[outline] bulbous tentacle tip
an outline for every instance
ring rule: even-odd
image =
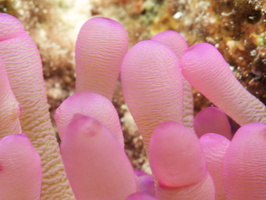
[[[92,118],[85,115],[79,114],[75,114],[72,119],[72,120],[69,125],[68,129],[72,129],[72,127],[77,129],[84,137],[92,137],[96,135],[101,132],[102,127],[103,127],[100,123],[100,122]]]
[[[24,134],[12,134],[4,137],[0,142],[0,200],[9,199],[40,199],[42,176],[41,160],[38,153],[31,143],[28,137]]]
[[[67,129],[61,144],[61,153],[68,178],[72,187],[74,193],[77,199],[111,199],[123,200],[130,194],[136,192],[137,188],[136,178],[132,167],[123,149],[113,134],[97,120],[83,115],[78,114],[74,116]]]
[[[265,190],[266,182],[266,172],[265,168],[266,164],[266,125],[262,123],[255,122],[244,125],[238,129],[233,138],[226,152],[224,161],[223,170],[224,177],[225,183],[226,199],[230,200],[255,199],[266,199],[266,194]]]
[[[200,137],[205,134],[208,133],[216,133],[224,136],[231,140],[233,136],[231,132],[231,128],[229,120],[225,113],[223,111],[216,107],[207,107],[199,112],[195,117],[193,126],[194,126],[195,133]]]
[[[123,147],[124,145],[124,139],[119,120],[119,117],[112,103],[108,99],[101,95],[95,93],[85,92],[81,92],[73,95],[67,98],[57,109],[54,116],[56,123],[59,136],[61,140],[63,139],[67,126],[72,119],[74,115],[78,113],[84,115],[89,116],[99,121],[105,126],[117,137]]]
[[[0,41],[3,40],[9,39],[10,38],[15,37],[20,34],[25,32],[24,28],[21,22],[16,18],[11,15],[4,13],[0,13]]]
[[[189,70],[195,70],[196,72],[195,65],[196,63],[196,66],[205,67],[206,63],[208,63],[208,58],[214,57],[221,57],[218,59],[220,59],[224,60],[222,56],[219,52],[212,44],[206,43],[198,43],[193,45],[187,49],[185,51],[180,57],[181,68],[184,76],[187,78],[188,74],[187,73],[191,71]]]
[[[167,30],[159,33],[154,36],[153,36],[151,40],[157,41],[166,45],[172,49],[178,57],[180,57],[188,47],[188,45],[185,39],[182,35],[175,31],[171,30]]]
[[[180,123],[173,121],[166,121],[159,125],[155,130],[152,135],[150,145],[150,164],[154,175],[157,179],[160,185],[173,188],[186,186],[195,184],[201,181],[208,174],[207,170],[206,165],[204,154],[197,137],[190,129],[184,126]]]

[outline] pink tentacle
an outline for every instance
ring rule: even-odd
[[[98,121],[92,118],[78,114],[77,113],[73,118],[68,127],[61,143],[61,151],[65,168],[67,173],[67,175],[75,195],[78,200],[99,199],[120,200],[124,200],[128,195],[137,191],[137,187],[136,178],[132,167],[122,147],[112,133]]]
[[[117,81],[120,71],[122,61],[126,52],[128,48],[128,35],[123,26],[114,20],[102,17],[95,17],[87,21],[82,27],[78,36],[76,47],[76,72],[77,76],[76,83],[76,92],[91,92],[100,94],[110,100],[111,100]]]
[[[204,151],[207,163],[207,167],[210,174],[213,180],[215,187],[215,199],[218,200],[225,200],[226,198],[225,192],[224,173],[223,175],[224,158],[225,154],[230,142],[228,139],[221,135],[213,133],[208,133],[201,136],[200,141],[203,151]]]
[[[125,57],[122,65],[121,74],[122,87],[126,102],[143,138],[143,139],[147,153],[150,150],[148,149],[150,137],[156,126],[165,121],[170,120],[182,122],[183,111],[182,104],[183,87],[182,76],[180,71],[178,58],[176,56],[173,51],[166,46],[156,41],[143,41],[138,43],[129,50]]]
[[[9,135],[1,139],[0,144],[0,200],[31,200],[29,199],[39,200],[40,198],[42,177],[42,172],[40,156],[33,146],[28,138],[25,134],[15,134],[13,135]]]
[[[218,108],[214,107],[207,107],[199,112],[195,117],[194,122],[194,129],[196,134],[200,137],[206,133],[216,133],[224,136],[230,140],[232,139],[233,135],[231,131],[231,127],[229,121],[229,120],[225,113]]]
[[[261,200],[266,199],[266,143],[266,125],[261,123],[250,123],[239,128],[232,140],[225,155],[224,162],[224,171],[225,183],[226,199],[231,200],[241,200],[245,199],[254,200]]]
[[[124,145],[124,140],[122,131],[118,115],[116,110],[111,102],[107,99],[99,94],[86,92],[77,93],[69,97],[60,105],[56,111],[55,116],[56,123],[61,140],[63,139],[67,126],[70,122],[75,114],[81,114],[89,116],[98,120],[112,132],[120,142],[123,147]]]
[[[245,89],[237,80],[223,57],[215,47],[207,43],[200,43],[194,45],[187,49],[181,57],[181,66],[183,75],[191,84],[194,87],[239,124],[242,125],[253,122],[257,122],[266,123],[266,108],[264,104],[247,91]]]
[[[157,193],[156,197],[160,200],[183,199],[214,199],[215,193],[213,182],[206,167],[206,163],[203,151],[196,135],[191,130],[179,123],[170,121],[161,124],[157,127],[152,135],[150,145],[150,163],[153,174],[158,181]]]
[[[152,37],[152,40],[157,41],[161,43],[166,45],[173,50],[178,58],[181,56],[188,47],[187,43],[183,36],[176,32],[171,30],[170,30],[159,33]],[[193,114],[194,110],[193,103],[193,98],[192,89],[190,84],[182,75],[183,87],[183,93],[182,100],[183,104],[182,108],[183,108],[182,114],[183,112],[182,122],[184,125],[192,129],[193,129],[193,118],[194,118]]]

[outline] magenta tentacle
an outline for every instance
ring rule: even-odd
[[[154,197],[155,195],[155,183],[152,175],[145,174],[147,175],[142,175],[137,177],[138,189],[139,192],[144,192]]]
[[[132,167],[122,147],[112,133],[98,121],[92,118],[80,114],[76,114],[67,128],[61,144],[61,152],[67,175],[76,198],[77,200],[98,199],[123,200],[129,195],[137,191],[137,187],[136,178]]]
[[[150,145],[150,163],[153,174],[158,181],[157,193],[156,197],[160,200],[180,199],[189,199],[191,196],[194,199],[214,199],[214,185],[208,171],[207,172],[205,157],[200,144],[196,135],[188,128],[179,123],[170,121],[161,124],[157,127],[152,135]]]
[[[25,134],[15,134],[6,136],[0,140],[0,200],[31,200],[29,199],[40,200],[42,178],[42,174],[41,161],[40,157],[28,138]]]
[[[188,47],[187,43],[183,36],[176,32],[171,30],[170,30],[159,33],[152,37],[152,40],[157,41],[161,43],[166,45],[174,51],[177,57],[180,57]],[[193,115],[194,111],[193,102],[193,98],[192,89],[190,83],[183,77],[182,76],[183,86],[183,97],[182,95],[183,107],[182,105],[183,110],[182,112],[183,116],[182,123],[186,126],[192,129],[193,127]]]
[[[185,77],[191,84],[194,87],[239,124],[242,125],[253,122],[257,122],[266,123],[266,106],[246,90],[237,80],[223,57],[215,47],[207,43],[200,43],[194,45],[187,49],[181,57],[181,64],[182,72]]]
[[[152,40],[157,41],[166,45],[173,50],[178,57],[180,57],[185,51],[188,47],[188,45],[185,39],[182,35],[175,31],[169,30],[165,31],[164,31],[157,34],[151,38]]]
[[[156,200],[155,198],[146,193],[142,192],[139,192],[132,194],[125,199],[127,200]]]
[[[216,133],[224,136],[230,140],[232,139],[233,135],[231,131],[231,126],[228,118],[225,113],[218,108],[214,107],[207,107],[199,112],[195,117],[194,122],[194,129],[196,134],[200,137],[204,134],[207,133]]]
[[[95,17],[87,21],[82,27],[79,33],[76,45],[76,72],[77,76],[76,81],[76,92],[91,92],[100,94],[110,100],[111,100],[117,81],[120,71],[122,61],[126,52],[128,48],[128,36],[125,30],[122,25],[115,21],[111,19],[100,17]]]
[[[124,140],[122,131],[118,115],[116,110],[112,103],[107,99],[99,94],[86,92],[80,92],[82,93],[77,93],[67,98],[58,108],[55,113],[55,118],[58,131],[61,140],[63,139],[67,126],[70,122],[75,114],[81,114],[89,116],[98,120],[112,132],[120,142],[123,147],[124,145]]]
[[[73,199],[73,195],[65,175],[58,145],[49,115],[46,94],[43,77],[41,59],[36,45],[26,32],[20,22],[15,18],[7,14],[0,13],[0,56],[5,66],[9,81],[13,92],[22,109],[20,117],[20,123],[23,131],[29,138],[34,146],[40,154],[42,161],[43,177],[41,199],[49,199],[54,198]],[[56,184],[61,185],[61,189],[56,187]]]
[[[183,88],[182,77],[179,66],[179,61],[173,51],[166,46],[156,41],[143,41],[138,43],[129,50],[124,59],[121,71],[121,79],[123,91],[126,103],[142,135],[146,150],[148,153],[149,140],[152,133],[156,126],[165,121],[170,120],[182,122],[183,113],[182,102]]]
[[[230,140],[221,135],[213,133],[208,133],[201,136],[200,141],[203,150],[205,154],[207,165],[208,170],[213,180],[215,187],[215,199],[218,200],[225,200],[226,198],[225,191],[225,187],[223,171],[224,163],[224,157],[227,149],[230,143]]]
[[[252,199],[261,200],[266,199],[266,143],[266,125],[261,123],[250,123],[239,128],[231,142],[225,155],[224,162],[224,173],[225,183],[226,199],[231,200],[235,200]]]
[[[205,177],[201,181],[195,184],[178,188],[174,188],[166,187],[159,185],[157,187],[157,196],[156,196],[158,200],[175,200],[179,199],[186,200],[192,200],[190,199],[197,200],[215,200],[215,190],[214,185],[212,179],[210,175],[209,175]]]
[[[0,95],[0,113],[2,113],[0,116],[0,139],[7,135],[12,134],[17,134],[22,132],[21,129],[19,118],[20,112],[21,114],[21,109],[19,104],[14,95],[10,86],[8,78],[2,61],[0,57],[0,86],[1,90]]]

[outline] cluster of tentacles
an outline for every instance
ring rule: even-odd
[[[147,200],[196,199],[200,200],[225,199],[235,200],[252,199],[266,199],[266,107],[243,87],[235,78],[227,63],[215,47],[206,43],[201,43],[188,47],[183,37],[174,31],[167,31],[156,35],[151,40],[139,42],[128,51],[128,35],[120,24],[110,19],[98,17],[88,20],[81,29],[76,44],[76,93],[65,100],[57,110],[55,116],[58,132],[62,142],[59,147],[49,117],[40,57],[35,44],[27,34],[19,21],[10,15],[0,13],[0,138],[0,200],[72,199],[83,200]],[[118,115],[111,101],[119,74],[126,103],[142,135],[149,159],[153,175],[149,175],[139,171],[134,171],[124,151],[124,141]],[[213,107],[203,110],[193,119],[193,100],[190,84],[215,104],[219,108]],[[225,113],[241,126],[233,137],[227,117]]]

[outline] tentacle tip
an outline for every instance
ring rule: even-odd
[[[1,29],[0,36],[0,41],[3,40],[9,39],[20,34],[24,32],[25,30],[21,22],[16,18],[11,15],[4,13],[0,13],[0,31]]]

